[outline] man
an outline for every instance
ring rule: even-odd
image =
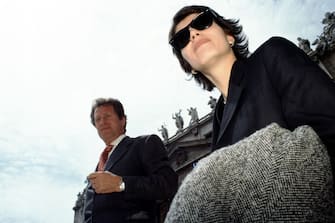
[[[88,176],[88,185],[84,210],[85,222],[100,223],[129,222],[156,222],[158,219],[158,209],[156,203],[159,200],[171,199],[177,190],[178,178],[176,174],[169,164],[167,155],[163,143],[157,135],[140,136],[136,138],[131,138],[125,135],[126,129],[126,116],[122,105],[119,100],[111,98],[106,99],[100,98],[95,100],[91,110],[91,122],[96,127],[98,134],[107,146],[101,155],[96,171]],[[102,159],[106,154],[105,161]]]

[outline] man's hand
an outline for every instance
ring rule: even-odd
[[[100,171],[92,173],[87,177],[96,193],[105,194],[103,193],[121,192],[120,187],[120,185],[122,181],[122,177],[116,175],[110,172],[106,171],[102,172],[103,171]]]

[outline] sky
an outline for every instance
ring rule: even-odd
[[[98,97],[116,97],[123,103],[128,119],[127,134],[133,137],[143,134],[161,134],[158,130],[162,124],[168,128],[170,137],[177,131],[172,115],[181,109],[186,126],[191,118],[186,111],[191,107],[196,107],[200,117],[210,113],[209,96],[219,97],[218,91],[207,92],[202,89],[182,71],[168,44],[168,33],[173,15],[183,6],[196,4],[209,6],[225,17],[239,19],[249,39],[250,50],[254,51],[260,44],[272,36],[282,36],[297,44],[297,37],[308,39],[312,42],[321,34],[323,27],[321,23],[325,13],[335,11],[335,4],[333,0],[230,0],[202,1],[168,0],[164,1],[150,0],[135,1],[87,0],[1,0],[0,5],[0,184],[1,191],[0,208],[0,223],[67,223],[73,222],[74,213],[72,209],[79,193],[84,188],[86,176],[94,170],[100,153],[104,147],[89,119],[90,108],[93,100]]]

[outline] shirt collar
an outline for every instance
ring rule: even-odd
[[[125,134],[121,134],[121,135],[109,144],[109,145],[113,145],[113,147],[116,147],[122,140],[122,139],[126,137],[126,135]]]

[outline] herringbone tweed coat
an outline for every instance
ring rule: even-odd
[[[282,128],[276,124],[272,124],[248,137],[233,145],[215,151],[207,157],[198,162],[197,166],[184,180],[175,197],[165,220],[166,223],[177,222],[199,222],[203,223],[212,222],[335,222],[335,216],[333,182],[329,158],[326,149],[312,128],[305,126],[299,127],[292,132]]]

